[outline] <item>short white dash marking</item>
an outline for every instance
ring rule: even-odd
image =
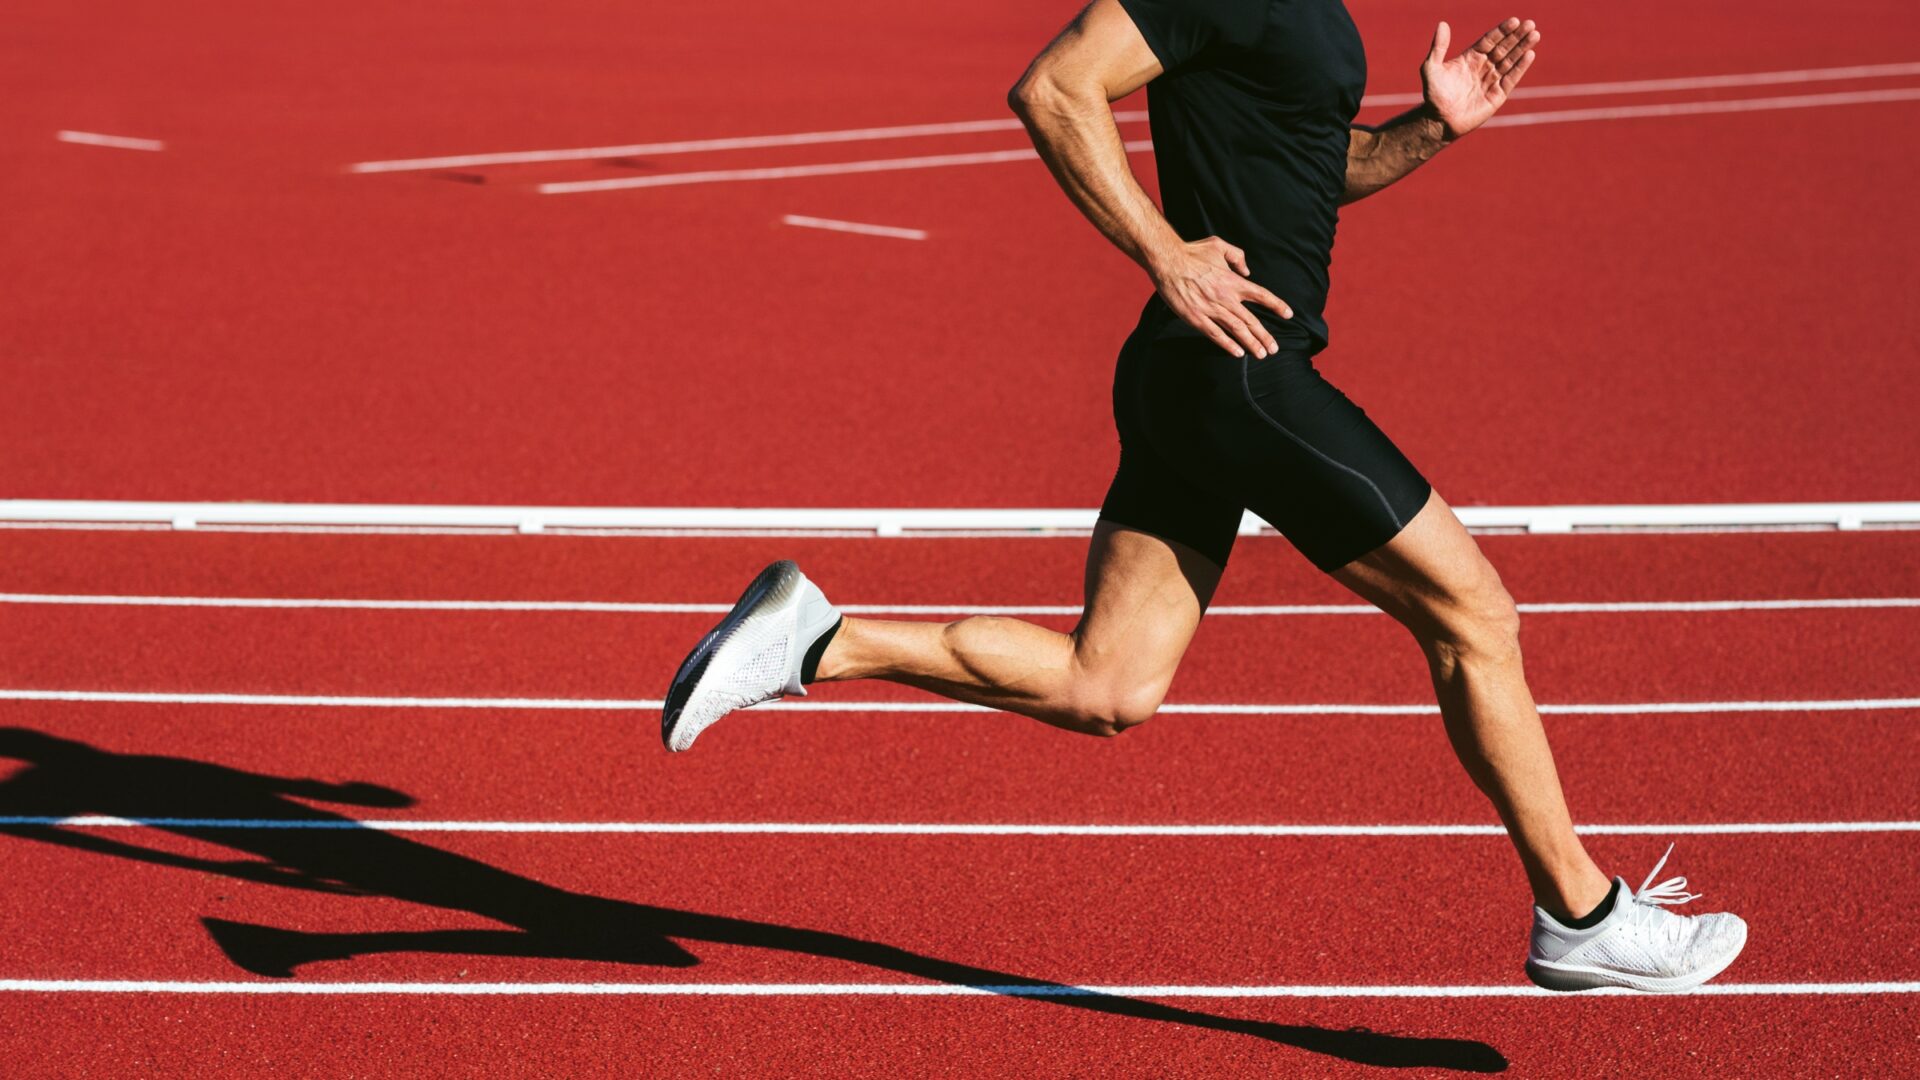
[[[925,230],[862,223],[801,215],[787,214],[781,220],[785,225],[882,237],[912,240],[925,240],[929,236]]]
[[[70,130],[63,130],[56,133],[56,140],[63,142],[85,145],[132,150],[156,152],[165,150],[165,144],[162,140],[110,135]]]

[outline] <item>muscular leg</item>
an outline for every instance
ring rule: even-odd
[[[1537,903],[1556,916],[1581,916],[1604,900],[1611,884],[1586,853],[1573,829],[1544,730],[1523,675],[1517,609],[1490,563],[1438,493],[1390,543],[1334,572],[1339,581],[1407,626],[1425,653],[1448,735],[1459,760],[1504,820],[1527,873]]]
[[[820,661],[817,681],[878,678],[916,686],[955,699],[1021,713],[1071,731],[1109,736],[1149,719],[1157,709],[1219,579],[1221,569],[1185,545],[1102,520],[1091,538],[1085,588],[1085,614],[1072,632],[1064,634],[1008,617],[974,617],[947,624],[847,618]]]

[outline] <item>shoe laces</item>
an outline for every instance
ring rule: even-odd
[[[1669,907],[1685,904],[1702,896],[1687,891],[1687,879],[1682,876],[1671,877],[1654,885],[1654,879],[1664,866],[1675,845],[1671,843],[1632,898],[1638,924],[1652,931],[1657,926],[1659,934],[1672,944],[1679,944],[1687,930],[1690,919],[1665,909]]]

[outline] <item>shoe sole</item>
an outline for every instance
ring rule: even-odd
[[[674,741],[684,709],[699,691],[701,681],[715,656],[730,642],[739,628],[749,619],[753,617],[770,597],[784,600],[802,577],[798,567],[793,561],[783,560],[769,565],[751,582],[734,606],[688,655],[678,669],[664,701],[661,733],[663,744],[671,752],[688,749],[699,733],[695,732],[684,747],[676,749]]]
[[[1606,988],[1623,988],[1650,993],[1680,993],[1694,989],[1722,973],[1744,950],[1744,938],[1738,947],[1714,965],[1679,976],[1662,977],[1640,976],[1608,969],[1581,965],[1561,965],[1529,958],[1526,963],[1526,974],[1534,984],[1553,992],[1574,992]]]

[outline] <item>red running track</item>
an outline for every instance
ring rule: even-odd
[[[6,978],[322,981],[1085,984],[1098,985],[1515,985],[1525,891],[1498,836],[1324,837],[714,836],[96,828],[9,828]],[[658,750],[652,711],[378,709],[11,701],[0,705],[0,747],[16,764],[0,785],[0,812],[11,815],[587,822],[731,821],[1136,824],[1484,824],[1491,818],[1452,762],[1432,717],[1165,717],[1121,741],[1080,740],[1013,717],[783,713],[736,718],[682,757]],[[204,1068],[212,1045],[236,1069],[319,1075],[337,1066],[533,1074],[679,1075],[697,1071],[891,1076],[921,1068],[971,1073],[1216,1075],[1260,1069],[1338,1075],[1388,1064],[1555,1075],[1652,1068],[1688,1075],[1896,1072],[1913,1063],[1910,996],[1419,1000],[790,998],[252,998],[25,994],[7,1048],[37,1076],[87,1069],[185,1075]],[[1070,603],[1081,541],[409,537],[17,531],[1,534],[0,592],[186,596],[724,601],[740,577],[776,554],[796,554],[860,603]],[[644,696],[710,615],[194,609],[0,603],[0,682],[15,688]],[[1920,820],[1908,765],[1920,747],[1912,710],[1549,718],[1580,820],[1625,825]],[[1529,660],[1545,700],[1673,700],[1911,694],[1912,609],[1529,615]],[[1911,832],[1682,835],[1674,869],[1755,924],[1755,943],[1728,979],[1742,983],[1914,981]],[[1521,600],[1788,600],[1913,594],[1913,533],[1486,538]],[[1187,700],[1425,700],[1416,656],[1377,615],[1212,617],[1175,692]],[[1220,603],[1340,603],[1345,599],[1270,538],[1246,544]],[[1593,836],[1596,857],[1638,882],[1661,836]],[[59,739],[114,756],[62,758]]]
[[[195,1078],[217,1071],[299,1077],[382,1074],[491,1076],[650,1077],[694,1074],[871,1077],[918,1075],[1073,1077],[1099,1074],[1194,1078],[1275,1074],[1324,1077],[1461,1075],[1455,1070],[1507,1066],[1510,1075],[1532,1077],[1611,1075],[1818,1077],[1898,1075],[1913,1068],[1915,1013],[1911,999],[1846,997],[1782,1003],[1771,999],[1602,999],[1509,1001],[1464,1010],[1459,1001],[1278,1001],[1177,1003],[1256,1028],[1254,1035],[1210,1030],[1202,1017],[1158,1023],[1047,1004],[989,999],[852,999],[788,1000],[351,998],[333,1000],[200,998],[50,999],[25,1021],[0,1030],[0,1050],[44,1077],[81,1071]],[[1296,1047],[1306,1042],[1371,1054],[1393,1072]],[[48,1032],[96,1029],[104,1015],[113,1027],[85,1043],[48,1038]],[[1356,1028],[1390,1035],[1391,1041],[1329,1037]]]
[[[23,258],[0,303],[17,369],[0,407],[0,491],[34,497],[680,505],[1092,506],[1110,477],[1115,452],[1106,405],[1112,358],[1146,291],[1066,206],[1036,164],[544,197],[512,168],[474,185],[426,175],[351,176],[340,169],[366,159],[1000,117],[1000,92],[1072,5],[951,9],[852,2],[821,11],[766,4],[662,13],[578,2],[546,7],[537,27],[513,6],[467,5],[456,19],[355,4],[316,16],[201,0],[157,18],[111,13],[124,35],[102,41],[98,3],[32,6],[11,59],[28,89],[0,104],[0,128],[17,154],[0,187]],[[1487,132],[1396,191],[1351,209],[1339,252],[1329,368],[1458,504],[1902,499],[1920,444],[1907,414],[1913,391],[1912,206],[1859,180],[1912,173],[1912,141],[1889,137],[1920,105],[1898,102],[1776,112],[1550,125]],[[1856,0],[1815,9],[1546,5],[1539,85],[1913,61],[1914,12],[1901,0]],[[1357,5],[1379,93],[1409,92],[1433,12],[1385,2]],[[1017,132],[957,139],[663,158],[638,171],[1018,147]],[[1911,79],[1515,103],[1524,109],[1912,86]],[[924,244],[783,228],[787,212],[926,228]],[[158,155],[56,143],[51,133],[73,128],[169,139]],[[1484,279],[1461,277],[1455,254],[1494,246],[1503,256]],[[1505,14],[1490,8],[1447,13],[1462,28]],[[586,175],[636,175],[636,166],[597,164]]]
[[[866,2],[662,12],[606,5],[293,11],[201,0],[150,15],[88,2],[30,6],[13,24],[0,193],[21,258],[0,303],[13,359],[0,409],[0,487],[8,496],[649,504],[1091,505],[1112,467],[1104,382],[1142,291],[1030,165],[587,196],[533,196],[533,180],[1018,146],[1017,135],[492,172],[479,178],[344,175],[357,159],[978,118],[1067,8],[946,10]],[[919,837],[225,832],[183,838],[137,827],[1,836],[0,978],[268,979],[239,965],[363,947],[298,969],[303,979],[1236,983],[1515,984],[1525,895],[1500,838]],[[1912,210],[1857,183],[1913,171],[1911,141],[1887,137],[1916,106],[1896,103],[1735,116],[1556,125],[1489,133],[1406,188],[1348,214],[1327,365],[1458,503],[1908,499],[1915,317],[1901,290]],[[42,764],[0,776],[5,811],[375,816],[432,820],[1471,824],[1489,820],[1428,717],[1169,717],[1112,744],[1077,740],[1010,717],[775,714],[732,721],[683,758],[658,751],[649,712],[308,709],[8,701],[0,707],[0,745]],[[1913,996],[1096,1001],[923,998],[253,998],[9,993],[0,1051],[18,1075],[1227,1075],[1509,1068],[1518,1075],[1899,1075],[1920,1069]],[[850,603],[1072,604],[1079,542],[412,538],[0,532],[0,591],[178,595],[722,602],[767,558],[793,553]],[[186,610],[0,605],[0,684],[23,687],[652,696],[703,617]],[[1915,710],[1549,718],[1581,820],[1620,824],[1914,820]],[[1913,695],[1910,610],[1529,616],[1529,664],[1546,701]],[[1757,927],[1733,981],[1916,979],[1913,833],[1681,836],[1675,868]],[[1486,545],[1523,602],[1920,596],[1914,534],[1490,538]],[[1910,4],[1857,0],[1808,12],[1714,3],[1657,11],[1549,3],[1539,84],[1915,61]],[[1211,701],[1424,701],[1413,653],[1378,617],[1210,619],[1175,697]],[[1349,602],[1272,539],[1244,543],[1220,604]],[[1407,91],[1434,11],[1356,1],[1379,92]],[[785,212],[927,228],[924,244],[781,229]],[[1659,837],[1596,836],[1595,853],[1637,881]],[[59,128],[166,139],[159,155],[54,143]],[[55,770],[57,738],[152,760]],[[1487,250],[1490,223],[1505,259],[1487,281],[1459,280],[1452,252]],[[1759,97],[1766,89],[1632,96],[1631,103]],[[213,935],[205,917],[295,932]],[[1818,92],[1914,85],[1910,79],[1823,82]],[[1508,12],[1447,11],[1458,29]]]

